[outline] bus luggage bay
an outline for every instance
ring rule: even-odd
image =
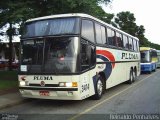
[[[73,100],[81,100],[91,96],[95,99],[100,99],[105,89],[107,89],[126,81],[128,81],[128,83],[132,83],[140,73],[140,63],[139,40],[135,37],[128,34],[111,26],[96,18],[86,14],[74,13],[76,14],[65,14],[49,16],[31,19],[26,22],[24,33],[21,38],[21,43],[20,66],[18,78],[19,82],[19,90],[23,97],[33,98],[50,99]]]

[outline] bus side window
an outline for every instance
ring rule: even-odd
[[[108,28],[107,29],[107,34],[108,40],[108,44],[112,46],[116,46],[116,39],[115,32],[112,30]]]
[[[133,40],[132,42],[133,39],[129,37],[129,49],[132,50],[133,50]]]
[[[106,39],[106,32],[105,27],[97,23],[95,23],[96,39],[96,42],[99,44],[107,44]]]
[[[117,42],[117,47],[123,48],[121,47],[123,47],[123,43],[122,34],[117,32],[116,33],[116,42],[117,40],[116,44]]]
[[[102,39],[101,26],[99,24],[95,23],[95,27],[96,37],[96,41],[98,44],[102,44]]]
[[[94,39],[95,41],[94,33],[94,29],[93,22],[89,20],[82,20],[82,29],[81,33],[82,31],[82,36],[86,39],[94,43],[95,43]]]
[[[137,41],[137,52],[139,52],[139,41]]]
[[[86,41],[86,44],[83,40],[83,43],[81,40],[81,69],[82,71],[88,69],[89,67],[89,59],[87,51],[88,44]]]
[[[133,47],[134,51],[138,52],[137,51],[137,46],[136,41],[137,40],[133,39]]]
[[[94,66],[96,63],[96,50],[95,46],[91,45],[90,44],[91,48],[90,46],[91,50],[91,56],[90,67]]]
[[[124,35],[123,36],[123,45],[125,49],[128,49],[128,37]]]
[[[87,42],[85,43],[86,42],[82,42],[83,40],[81,42],[81,69],[82,71],[88,69],[90,68],[88,67],[91,67],[95,65],[96,61],[96,51],[95,46],[94,46]]]

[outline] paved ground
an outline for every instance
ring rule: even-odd
[[[67,119],[72,120],[78,119],[79,120],[90,120],[90,119],[94,120],[98,119],[100,120],[115,117],[109,115],[120,114],[127,114],[131,115],[136,114],[145,114],[149,115],[154,114],[160,114],[160,70],[156,70],[158,71],[151,74],[145,74],[141,75],[137,81],[133,84],[131,85],[125,84],[121,84],[117,86],[106,91],[104,95],[101,100],[96,101],[94,100],[88,99],[81,101],[76,101],[48,100],[26,99],[24,100],[18,93],[6,94],[0,97],[0,109],[0,113],[4,113],[2,114],[9,113],[24,119],[25,120],[31,119],[36,120],[38,119],[55,120]],[[160,116],[159,116],[154,115],[155,119],[160,119]],[[6,105],[9,104],[11,105]]]

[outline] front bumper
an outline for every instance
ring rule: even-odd
[[[22,96],[24,97],[31,98],[46,99],[53,99],[57,100],[55,99],[64,100],[81,100],[81,98],[78,91],[78,88],[53,88],[49,87],[51,88],[35,87],[19,87],[19,90]],[[48,95],[44,96],[45,95],[40,95],[39,91],[40,92],[41,91],[48,91],[49,93]]]

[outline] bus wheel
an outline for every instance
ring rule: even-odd
[[[135,70],[134,70],[132,74],[133,74],[133,81],[134,83],[137,78],[137,74]]]
[[[132,84],[134,81],[134,75],[132,74],[136,74],[132,71],[134,70],[130,70],[130,77],[128,81],[129,84]]]
[[[102,79],[99,77],[96,84],[95,89],[95,96],[94,94],[93,99],[98,100],[102,97],[103,92],[104,88],[104,85]]]

